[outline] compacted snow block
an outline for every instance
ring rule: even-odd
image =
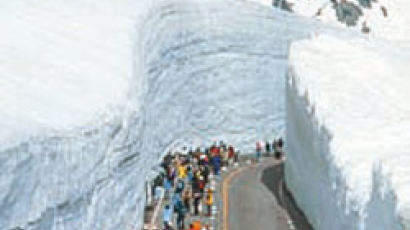
[[[66,1],[45,0],[39,1],[22,0],[3,3],[0,10],[6,21],[13,22],[1,27],[0,50],[0,229],[22,229],[39,230],[62,229],[97,230],[138,229],[142,226],[144,205],[144,180],[148,180],[162,153],[182,143],[189,147],[223,139],[244,152],[252,152],[256,140],[268,138],[284,129],[285,105],[285,80],[289,41],[305,36],[318,26],[301,18],[280,15],[280,24],[269,9],[250,3],[213,0],[137,1],[132,0]],[[288,30],[293,24],[304,25],[294,30]]]
[[[286,100],[287,112],[287,160],[285,164],[285,176],[288,187],[313,226],[317,230],[368,230],[388,230],[408,229],[410,183],[408,131],[410,120],[410,107],[406,101],[409,96],[408,89],[410,82],[406,75],[409,56],[404,54],[409,52],[404,49],[397,49],[390,45],[382,43],[372,45],[367,41],[356,38],[337,38],[323,36],[315,39],[297,42],[292,45],[288,75]]]
[[[35,2],[28,0],[4,2],[0,10],[4,22],[0,29],[0,126],[0,229],[24,229],[37,230],[60,229],[136,229],[140,227],[144,202],[144,181],[158,157],[145,148],[140,134],[144,127],[139,110],[138,94],[141,83],[134,49],[138,44],[137,33],[140,17],[146,10],[145,1],[126,0],[122,1],[61,1],[47,0]]]

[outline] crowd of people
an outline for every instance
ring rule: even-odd
[[[214,203],[214,185],[212,185],[210,178],[214,175],[219,175],[222,168],[233,164],[238,161],[239,152],[235,150],[233,146],[220,142],[219,145],[214,144],[208,148],[185,151],[186,147],[180,152],[169,153],[163,158],[161,166],[165,172],[158,176],[154,184],[154,188],[163,188],[166,201],[163,211],[163,224],[165,230],[173,229],[171,225],[175,213],[176,217],[176,228],[179,230],[201,230],[203,227],[199,217],[198,219],[189,224],[189,228],[187,228],[185,221],[187,215],[195,216],[210,217],[212,214],[212,207]],[[160,194],[161,189],[154,193]],[[153,195],[158,199],[158,195]]]
[[[209,228],[205,223],[201,223],[201,218],[190,218],[195,220],[186,225],[186,216],[207,218],[211,216],[213,210],[215,186],[210,178],[220,175],[222,169],[235,164],[239,161],[239,152],[231,145],[227,145],[222,141],[218,144],[214,143],[212,146],[202,149],[188,150],[184,147],[182,151],[170,152],[163,157],[161,165],[163,172],[155,178],[153,187],[154,195],[154,200],[158,201],[162,192],[165,200],[162,212],[163,230],[173,230],[174,217],[176,216],[176,224],[175,229],[182,230],[200,230]],[[271,144],[267,142],[265,144],[265,151],[268,155],[272,151],[278,159],[281,155],[283,145],[283,141],[280,139],[275,141]],[[259,161],[262,154],[262,144],[257,141],[256,148],[256,160]]]
[[[265,142],[265,151],[266,155],[271,155],[269,154],[273,153],[275,158],[278,159],[280,159],[283,155],[283,147],[284,143],[282,138],[277,138],[279,139],[273,139],[275,140],[271,143],[268,141]],[[261,142],[257,142],[256,145],[256,159],[259,160],[261,156],[262,152],[262,144]]]

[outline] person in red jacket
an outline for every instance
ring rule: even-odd
[[[230,145],[228,148],[228,157],[229,161],[228,159],[229,164],[232,164],[234,160],[235,155],[235,151],[233,147],[233,146]]]
[[[214,157],[215,156],[217,152],[216,151],[216,146],[214,145],[213,144],[210,148],[211,157]]]

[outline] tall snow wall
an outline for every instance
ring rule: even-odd
[[[142,151],[142,146],[147,141],[141,134],[145,128],[141,114],[140,104],[142,79],[139,73],[139,60],[137,55],[139,31],[150,6],[149,1],[39,1],[24,0],[3,2],[0,10],[2,19],[0,46],[0,162],[0,229],[134,229],[141,224],[144,199],[144,181],[158,157],[157,152]]]
[[[164,152],[178,145],[202,145],[222,139],[237,146],[242,152],[251,151],[256,140],[272,138],[284,131],[284,84],[289,43],[294,39],[305,37],[312,31],[320,28],[317,24],[279,12],[273,14],[271,9],[254,4],[235,1],[68,1],[37,1],[24,0],[5,3],[1,9],[3,22],[12,22],[1,27],[0,53],[0,150],[0,229],[31,229],[35,230],[62,229],[100,230],[137,229],[141,227],[144,201],[144,181],[150,177],[151,170]]]
[[[286,182],[297,202],[316,230],[369,229],[376,230],[391,230],[408,229],[409,211],[409,164],[407,124],[409,125],[408,89],[410,82],[407,78],[409,55],[408,49],[397,47],[392,43],[377,41],[371,41],[358,37],[346,37],[320,36],[312,39],[293,43],[290,52],[290,63],[288,74],[286,98],[287,116],[286,126],[287,130],[287,159],[285,165]]]

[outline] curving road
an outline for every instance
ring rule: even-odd
[[[304,215],[299,211],[291,196],[283,185],[283,165],[279,162],[269,158],[263,163],[249,167],[237,174],[226,180],[230,180],[227,189],[229,191],[228,204],[228,220],[226,228],[230,230],[256,230],[260,229],[267,230],[312,230]]]

